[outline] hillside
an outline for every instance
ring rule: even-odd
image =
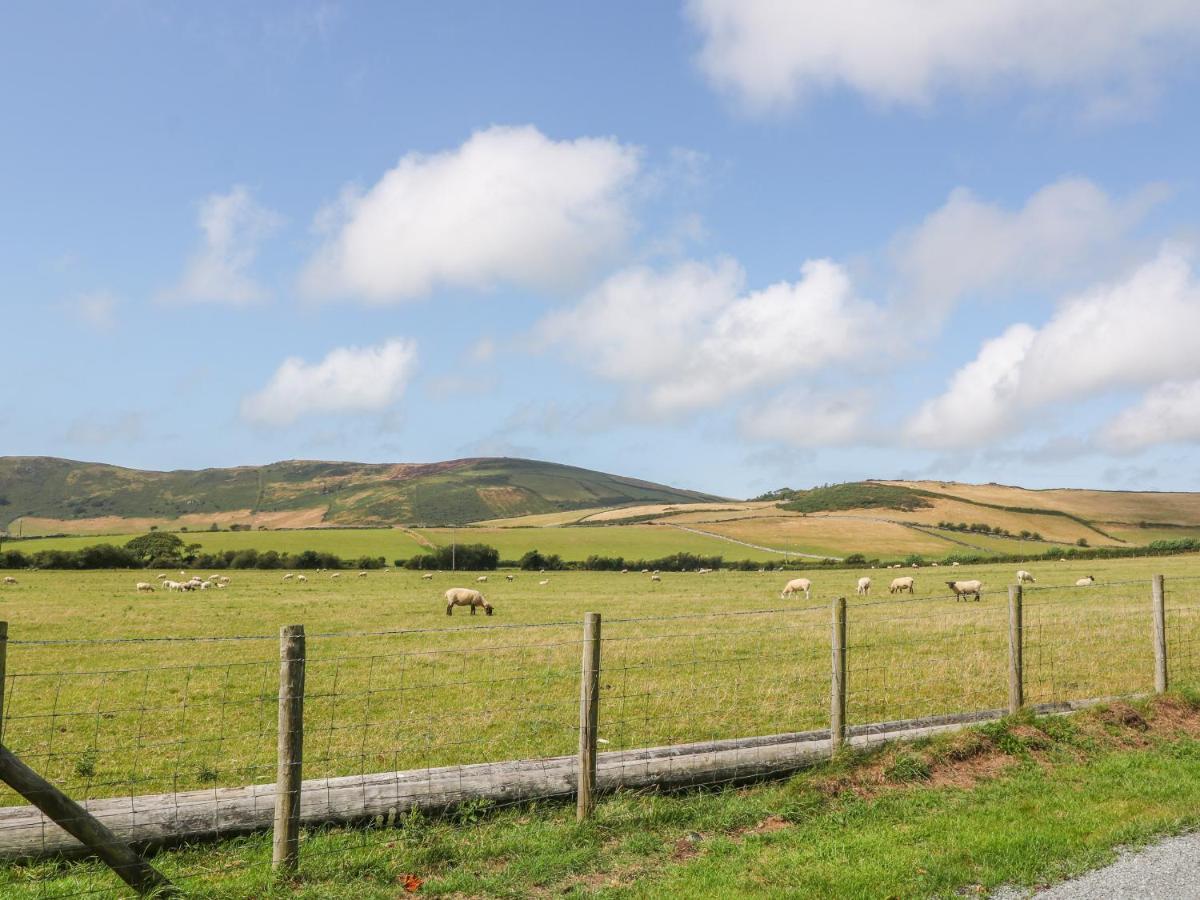
[[[425,464],[370,464],[312,461],[285,461],[264,466],[161,472],[43,457],[0,457],[0,528],[21,518],[26,533],[141,531],[152,525],[197,528],[238,524],[273,527],[368,526],[402,523],[434,525],[459,524],[486,519],[650,503],[675,504],[717,500],[710,495],[554,463],[508,458],[476,458]]]

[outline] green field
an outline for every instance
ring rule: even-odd
[[[577,740],[580,619],[587,610],[604,614],[600,735],[607,750],[812,729],[827,725],[829,702],[829,601],[849,594],[849,720],[852,724],[1004,706],[1007,694],[1007,585],[1013,566],[941,569],[814,572],[812,601],[777,597],[786,576],[776,573],[663,574],[661,583],[633,573],[518,573],[513,583],[494,572],[484,586],[496,616],[445,616],[441,594],[448,585],[475,585],[473,574],[436,573],[431,583],[410,571],[373,572],[363,578],[309,572],[309,582],[283,581],[280,572],[232,571],[230,588],[185,594],[133,592],[147,572],[16,572],[18,584],[0,586],[0,614],[10,623],[4,744],[80,799],[267,782],[274,776],[278,626],[301,622],[308,630],[305,776],[315,777],[572,753]],[[1185,684],[1200,676],[1200,557],[1043,564],[1032,568],[1039,582],[1026,593],[1026,700],[1032,703],[1152,690],[1149,578],[1156,571],[1167,575],[1172,677]],[[982,603],[955,603],[941,582],[950,576],[983,578],[988,586]],[[894,574],[916,575],[918,595],[890,598],[885,587]],[[870,598],[854,597],[852,588],[863,573],[876,580]],[[1082,589],[1070,587],[1084,573],[1108,583]]]
[[[178,532],[178,536],[187,543],[196,543],[206,552],[249,549],[295,553],[307,550],[334,553],[348,560],[363,556],[383,556],[390,565],[395,558],[406,558],[424,551],[421,545],[402,529],[322,529],[259,531]],[[5,549],[15,549],[27,554],[43,550],[77,550],[88,546],[107,543],[120,546],[138,535],[132,534],[75,535],[7,541],[3,545]]]

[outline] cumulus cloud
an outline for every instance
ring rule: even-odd
[[[808,448],[849,445],[873,439],[868,421],[873,405],[872,393],[864,389],[822,390],[811,388],[796,388],[764,404],[750,408],[741,417],[741,432],[751,439],[780,442],[797,448]]]
[[[257,203],[246,186],[237,185],[226,194],[214,194],[205,199],[200,206],[198,221],[203,237],[201,246],[190,259],[179,282],[162,294],[164,299],[185,302],[247,305],[267,299],[269,292],[253,278],[250,271],[263,241],[278,230],[283,222],[282,217]]]
[[[1115,200],[1088,179],[1064,178],[1036,191],[1017,211],[983,201],[964,188],[956,188],[942,205],[915,228],[901,235],[893,244],[891,256],[905,287],[907,301],[937,316],[946,313],[961,298],[974,292],[1062,286],[1113,257],[1130,231],[1166,193],[1161,186],[1150,186],[1123,200]]]
[[[68,305],[85,324],[99,331],[111,331],[116,323],[115,315],[118,299],[110,292],[101,290],[82,294],[73,299]]]
[[[980,0],[930,3],[926,0],[799,0],[783,3],[772,0],[690,0],[685,13],[703,37],[698,64],[715,85],[729,91],[755,110],[790,106],[812,94],[843,86],[881,104],[926,105],[945,89],[978,91],[1017,83],[1037,89],[1071,90],[1083,94],[1098,115],[1121,107],[1122,97],[1143,95],[1165,62],[1193,51],[1200,35],[1200,7],[1186,0],[1115,0],[1100,4],[1087,0]]]
[[[1195,335],[1200,332],[1200,289],[1185,253],[1167,246],[1155,259],[1141,266],[1123,280],[1093,289],[1065,302],[1041,329],[1018,323],[982,346],[977,358],[954,374],[946,393],[925,403],[908,425],[908,437],[927,446],[970,446],[984,443],[1032,411],[1056,402],[1074,401],[1107,391],[1143,387],[1200,376],[1200,354],[1195,353]],[[1122,429],[1110,433],[1110,440],[1119,444]]]
[[[315,414],[376,412],[385,410],[400,399],[415,369],[417,354],[415,342],[396,338],[374,347],[350,347],[333,349],[320,363],[310,364],[296,357],[286,359],[263,389],[243,399],[240,413],[244,420],[254,424],[274,426],[289,425],[305,415]]]
[[[1155,445],[1180,442],[1200,442],[1200,380],[1166,382],[1151,389],[1136,405],[1121,412],[1100,431],[1100,444],[1108,449],[1120,452],[1134,452]]]
[[[577,307],[551,315],[540,324],[542,337],[563,347],[599,375],[631,386],[630,405],[641,415],[672,415],[714,406],[749,389],[777,384],[789,377],[856,357],[866,347],[879,345],[883,312],[855,295],[845,270],[828,259],[805,262],[799,281],[778,283],[761,290],[743,293],[744,273],[734,260],[725,259],[710,263],[686,262],[663,272],[640,266],[616,273],[583,299]]]
[[[434,155],[408,154],[366,192],[348,190],[337,205],[318,217],[318,226],[330,233],[301,276],[301,287],[308,295],[319,297],[354,295],[377,304],[422,296],[439,286],[485,289],[503,282],[545,290],[574,284],[624,243],[632,228],[630,209],[632,188],[640,167],[638,150],[609,138],[549,139],[534,127],[494,127],[474,133],[461,147]]]

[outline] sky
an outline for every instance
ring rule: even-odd
[[[13,2],[0,13],[0,366],[0,455],[51,455],[158,470],[256,464],[295,458],[407,463],[486,455],[546,459],[732,496],[862,478],[918,478],[1115,489],[1200,490],[1200,6],[1188,0],[975,0],[840,0],[563,3],[169,3],[95,0],[67,6]]]

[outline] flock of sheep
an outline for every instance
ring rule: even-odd
[[[973,596],[976,601],[980,600],[983,587],[983,581],[976,579],[945,581],[957,600],[963,600]],[[796,578],[787,582],[780,594],[781,600],[802,592],[806,599],[811,599],[812,581],[807,578]],[[901,576],[893,579],[889,586],[889,593],[915,593],[915,578],[911,576]],[[860,596],[868,596],[872,585],[872,580],[868,575],[857,579],[856,594]],[[1032,574],[1024,569],[1016,571],[1017,582],[1022,585],[1037,582]],[[1074,582],[1076,587],[1086,587],[1095,583],[1093,576],[1089,575]]]

